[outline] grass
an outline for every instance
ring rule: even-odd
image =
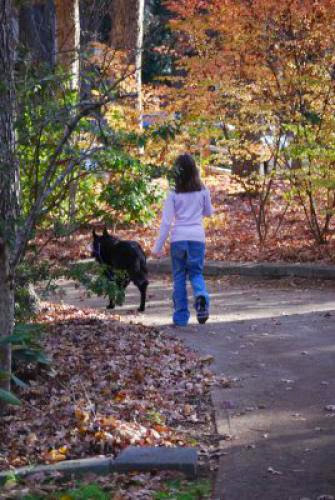
[[[176,480],[174,481],[169,481],[165,483],[165,489],[161,491],[158,491],[154,497],[154,500],[161,500],[165,499],[176,500],[196,500],[209,499],[211,492],[211,484],[209,480],[187,481]]]
[[[99,485],[92,483],[93,484],[84,485],[74,489],[62,491],[47,496],[53,500],[108,500],[112,498],[110,493],[103,490]],[[45,496],[36,495],[28,495],[23,497],[23,500],[42,500],[48,497]]]
[[[207,480],[186,481],[177,479],[179,480],[172,480],[162,483],[159,490],[153,494],[152,500],[204,500],[210,498],[211,490],[211,482]],[[97,484],[93,483],[80,486],[74,489],[66,490],[43,496],[33,494],[24,496],[22,500],[42,500],[48,497],[51,500],[113,500],[114,494],[112,491],[106,491]]]

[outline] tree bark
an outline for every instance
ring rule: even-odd
[[[136,105],[139,115],[139,127],[142,128],[142,116],[143,112],[142,105],[142,63],[143,45],[144,23],[144,14],[145,0],[112,0],[110,8],[111,23],[110,40],[111,47],[118,51],[127,54],[126,61],[131,64],[135,64],[135,82],[137,98]]]
[[[143,127],[143,109],[142,86],[142,73],[143,51],[144,20],[144,8],[145,4],[144,0],[137,0],[137,26],[136,33],[137,31],[136,46],[136,58],[135,62],[136,70],[136,76],[137,98],[137,107],[139,114],[139,126],[141,130]]]
[[[14,290],[13,277],[10,270],[8,250],[8,247],[2,238],[0,238],[0,336],[8,336],[12,334],[14,326]],[[11,344],[9,343],[0,347],[0,371],[7,374],[6,378],[0,377],[0,388],[10,391],[11,358]],[[0,399],[0,416],[3,411],[3,406]]]
[[[56,16],[56,61],[71,71],[71,80],[72,88],[80,91],[80,40],[80,19],[79,0],[55,0]],[[69,224],[73,224],[75,219],[77,183],[73,180],[70,185],[69,196],[69,203],[70,209],[69,220]]]
[[[45,1],[32,4],[24,3],[21,7],[19,13],[19,35],[20,43],[30,52],[33,63],[45,62],[52,67],[55,63],[55,12],[53,0],[45,0]]]
[[[137,36],[138,14],[138,0],[112,0],[110,8],[111,22],[110,42],[112,47],[118,50],[132,51],[132,58],[134,62],[136,48]]]
[[[0,336],[12,335],[14,321],[14,275],[10,262],[10,256],[15,247],[16,233],[16,224],[19,214],[19,171],[16,153],[15,119],[16,109],[16,94],[14,74],[15,64],[15,53],[17,41],[17,19],[12,0],[0,0]],[[6,380],[0,379],[0,388],[10,390],[11,352],[10,343],[0,347],[0,370],[9,374]]]
[[[72,71],[72,82],[73,88],[79,88],[79,60],[80,38],[80,25],[79,4],[79,0],[55,0],[56,18],[56,61]]]

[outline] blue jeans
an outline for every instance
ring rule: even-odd
[[[188,322],[190,315],[188,308],[188,302],[186,286],[187,276],[192,284],[193,294],[195,298],[201,295],[205,297],[209,307],[209,297],[203,275],[204,260],[205,254],[205,243],[196,241],[178,241],[171,243],[171,253],[173,280],[173,300],[174,306],[173,323],[179,326],[186,326]]]

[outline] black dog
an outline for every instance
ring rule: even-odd
[[[137,286],[140,292],[141,296],[140,306],[138,310],[142,312],[145,310],[146,296],[147,287],[149,283],[147,277],[148,273],[147,269],[145,253],[139,244],[134,241],[121,240],[108,234],[108,232],[105,228],[102,236],[97,235],[93,229],[93,242],[92,255],[98,262],[108,266],[107,276],[111,280],[115,279],[114,270],[125,270],[129,278],[116,283],[123,288],[126,288],[131,281]],[[115,302],[111,299],[108,308],[115,308]]]

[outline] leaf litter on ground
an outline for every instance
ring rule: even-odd
[[[80,309],[62,304],[45,303],[36,321],[45,325],[46,332],[43,339],[44,349],[51,362],[50,366],[18,374],[27,382],[28,388],[20,389],[19,396],[22,401],[21,407],[11,407],[9,413],[3,418],[0,433],[1,450],[0,457],[0,471],[27,465],[54,463],[60,461],[102,455],[114,457],[128,445],[145,446],[197,446],[207,450],[201,462],[211,459],[211,445],[206,443],[205,435],[212,432],[212,410],[208,389],[216,381],[205,363],[177,339],[163,336],[157,328],[131,323],[107,312],[90,309]]]
[[[244,262],[266,261],[273,262],[308,262],[335,263],[335,219],[331,222],[329,241],[327,245],[320,245],[315,242],[308,228],[302,208],[295,204],[285,211],[286,202],[284,194],[285,186],[278,180],[273,200],[267,213],[269,233],[264,245],[260,246],[257,235],[254,217],[247,197],[238,183],[229,174],[205,175],[204,182],[210,189],[215,212],[214,217],[205,222],[206,230],[206,256],[208,260]],[[56,239],[51,237],[48,231],[38,232],[34,243],[42,249],[41,257],[53,261],[67,262],[90,257],[88,247],[91,241],[91,228],[79,230],[71,236]],[[117,228],[116,232],[118,237],[138,241],[149,255],[158,234],[161,214],[159,209],[157,216],[147,226],[133,224],[127,228],[123,227]],[[284,210],[285,215],[278,229],[278,223]],[[95,228],[103,230],[103,225],[97,223]],[[46,244],[48,237],[50,241]]]

